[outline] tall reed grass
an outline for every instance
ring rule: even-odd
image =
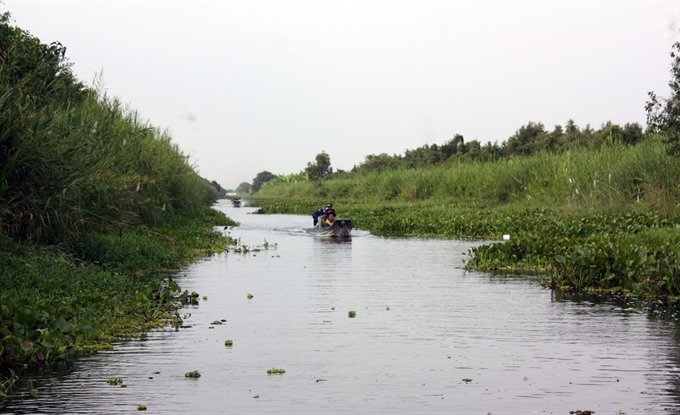
[[[0,12],[0,398],[7,394],[16,377],[11,370],[31,364],[46,364],[66,358],[86,346],[109,340],[113,336],[128,336],[163,323],[165,313],[182,305],[175,282],[164,283],[158,270],[170,270],[204,253],[225,249],[228,240],[212,227],[236,224],[208,206],[220,196],[215,186],[199,175],[170,137],[100,91],[85,87],[72,75],[61,44],[43,45],[29,33],[9,25],[9,14]]]
[[[543,153],[527,157],[518,157],[486,162],[472,161],[457,161],[439,166],[370,173],[327,180],[319,184],[308,182],[267,184],[258,192],[258,197],[292,197],[334,200],[345,199],[368,202],[415,202],[430,201],[477,205],[499,205],[515,203],[545,207],[560,207],[575,210],[618,210],[632,208],[651,209],[666,212],[674,212],[680,202],[680,163],[666,152],[663,144],[655,138],[651,138],[638,145],[630,146],[614,143],[596,150],[578,149],[562,154]]]
[[[55,106],[49,111],[21,112],[21,101],[25,99],[16,89],[9,91],[0,102],[0,127],[3,152],[0,167],[0,215],[5,234],[32,240],[54,242],[75,238],[88,226],[120,226],[157,223],[166,211],[176,209],[192,211],[218,197],[216,190],[206,179],[201,178],[169,137],[147,123],[139,121],[136,113],[125,110],[117,100],[113,100],[90,90],[83,101],[74,105]]]

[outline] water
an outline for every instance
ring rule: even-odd
[[[306,235],[301,229],[310,225],[311,218],[288,215],[265,216],[248,214],[255,209],[217,206],[243,225],[230,233],[252,248],[269,242],[271,249],[247,254],[216,254],[185,269],[177,278],[182,287],[208,297],[197,306],[185,308],[188,328],[150,333],[141,339],[118,344],[115,350],[79,359],[61,374],[46,373],[31,379],[37,393],[0,403],[0,412],[22,414],[130,414],[142,403],[150,414],[200,413],[365,414],[565,414],[577,410],[592,410],[599,414],[680,413],[680,352],[676,318],[621,302],[557,297],[527,278],[495,276],[463,270],[463,259],[473,242],[430,239],[380,238],[357,230],[346,240],[321,239]],[[126,388],[110,386],[107,379],[122,376]],[[186,379],[184,373],[197,370],[203,375],[198,379]],[[285,368],[284,375],[267,375],[268,368]],[[233,339],[233,347],[224,347],[225,339]],[[348,318],[348,311],[356,311],[356,318]],[[210,324],[225,318],[223,325]]]

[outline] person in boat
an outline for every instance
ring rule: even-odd
[[[329,211],[327,214],[327,219],[326,221],[327,225],[325,226],[333,226],[333,225],[335,221],[335,212],[333,211]]]
[[[317,210],[312,214],[314,226],[315,228],[324,210],[324,208],[321,208]]]
[[[315,228],[321,216],[324,211],[328,211],[329,209],[333,210],[333,206],[332,203],[328,203],[326,206],[317,210],[312,214],[314,227],[315,225]]]
[[[318,221],[315,226],[317,228],[321,228],[327,226],[327,220],[328,216],[326,210],[323,210],[321,215],[318,220]]]

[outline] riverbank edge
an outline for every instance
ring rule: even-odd
[[[336,200],[333,205],[339,216],[352,218],[354,226],[380,236],[435,237],[487,241],[469,251],[465,267],[472,270],[536,276],[548,288],[565,291],[581,291],[610,293],[677,301],[680,297],[680,223],[678,216],[645,210],[625,212],[604,212],[570,211],[517,205],[483,206],[466,206],[454,203],[415,202],[373,203]],[[310,215],[326,202],[311,199],[281,198],[250,196],[248,205],[260,207],[260,213],[281,213]]]
[[[194,213],[175,214],[166,224],[154,228],[134,227],[92,233],[79,244],[68,246],[43,246],[17,242],[6,238],[0,241],[0,284],[3,288],[0,297],[1,336],[0,355],[0,398],[7,398],[25,369],[34,366],[60,364],[80,354],[111,348],[111,341],[136,337],[147,331],[172,324],[179,325],[182,318],[178,311],[185,303],[198,300],[198,294],[183,292],[171,276],[181,268],[209,254],[225,251],[233,240],[219,230],[239,225],[214,208],[206,207]]]

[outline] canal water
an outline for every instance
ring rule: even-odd
[[[254,207],[233,208],[225,201],[216,206],[242,225],[229,231],[250,253],[223,253],[210,256],[177,274],[181,287],[200,294],[200,305],[183,308],[187,327],[150,333],[142,338],[117,344],[115,350],[81,358],[59,373],[44,373],[29,381],[34,392],[0,403],[1,413],[30,414],[128,414],[137,412],[137,405],[145,405],[149,414],[561,414],[590,410],[600,414],[639,414],[680,413],[680,350],[676,316],[649,306],[591,298],[558,297],[526,277],[497,276],[464,270],[465,254],[476,242],[434,239],[377,237],[356,229],[350,239],[325,239],[306,235],[302,229],[311,225],[311,217],[287,215],[254,215]],[[124,387],[107,384],[110,377],[122,377]],[[201,378],[186,378],[184,373],[196,370]],[[284,369],[284,374],[267,374],[270,369]]]

